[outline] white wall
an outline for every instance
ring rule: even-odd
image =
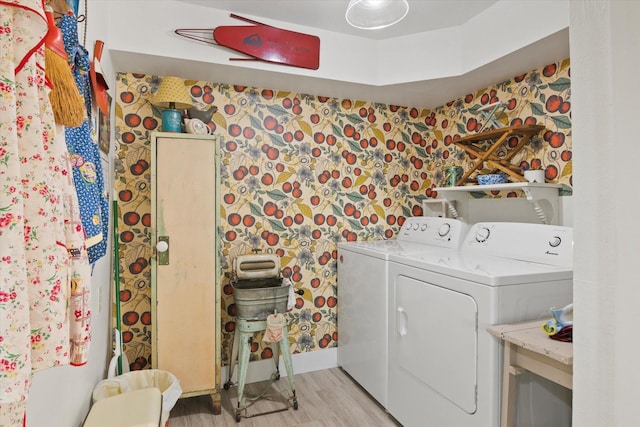
[[[621,0],[570,1],[570,18],[573,131],[575,272],[574,277],[574,380],[573,425],[582,427],[597,426],[638,426],[637,390],[640,379],[638,328],[640,321],[640,262],[640,228],[638,224],[639,201],[637,187],[638,163],[640,147],[635,126],[638,122],[640,87],[637,83],[637,71],[640,66],[638,51],[640,44],[640,2]]]
[[[109,39],[109,49],[153,56],[178,58],[188,61],[200,61],[208,63],[229,65],[229,57],[244,57],[226,48],[189,40],[173,33],[178,28],[191,28],[210,29],[223,25],[247,25],[242,22],[229,16],[229,12],[208,7],[169,0],[147,1],[111,0],[107,2],[109,6],[108,21],[112,29]],[[313,31],[321,40],[320,70],[316,71],[257,61],[234,63],[232,68],[247,68],[289,74],[324,78],[357,83],[376,77],[369,66],[372,57],[376,58],[376,46],[374,41],[357,37],[342,36],[328,31]],[[304,27],[269,20],[269,24],[301,32],[308,32]],[[247,16],[251,19],[261,20],[260,16]]]
[[[240,25],[227,11],[171,0],[146,1],[110,0],[107,18],[111,29],[108,47],[111,51],[116,71],[175,76],[199,80],[215,79],[216,82],[296,91],[309,94],[429,108],[435,108],[472,91],[564,58],[568,56],[568,0],[501,0],[479,16],[458,27],[426,32],[383,40],[375,40],[316,29],[312,30],[290,23],[267,20],[254,16],[247,17],[279,27],[301,32],[310,32],[320,38],[320,69],[310,70],[257,61],[229,61],[230,57],[242,56],[226,48],[186,39],[173,33],[178,28],[212,29],[222,25]]]
[[[549,14],[545,8],[539,6],[541,0],[519,0],[518,2],[500,1],[477,17],[461,26],[380,41],[315,29],[312,33],[321,39],[320,69],[316,71],[259,62],[244,63],[236,66],[361,84],[368,84],[376,86],[444,78],[465,74],[561,30],[567,27],[567,1],[553,1],[554,14]],[[227,64],[229,57],[241,56],[223,48],[189,41],[175,34],[174,30],[180,28],[212,28],[222,25],[243,25],[238,20],[230,17],[227,11],[169,0],[160,0],[153,3],[127,0],[110,0],[110,25],[124,30],[110,32],[109,49],[134,52],[147,55],[177,57],[185,60]],[[309,32],[305,27],[269,20],[269,24],[301,32]],[[248,16],[252,19],[261,20],[258,16]],[[142,15],[146,24],[141,26]],[[504,22],[514,22],[508,27]]]
[[[91,285],[92,341],[87,364],[81,367],[63,366],[38,372],[34,375],[31,390],[28,398],[27,427],[80,427],[90,406],[92,392],[96,384],[106,376],[106,369],[112,354],[110,325],[111,321],[110,310],[110,292],[112,272],[111,262],[112,236],[110,231],[107,255],[96,262],[93,272]],[[107,3],[101,2],[90,2],[89,21],[86,46],[92,59],[94,43],[97,38],[105,40],[107,34],[106,21],[98,19],[102,14],[101,7],[106,7]],[[105,158],[103,166],[106,189],[112,188],[112,182],[110,161]],[[110,79],[109,86],[114,88],[113,73],[108,56],[101,63]],[[79,37],[82,44],[83,32],[83,25],[79,24]],[[84,7],[84,1],[80,1],[81,14]],[[109,90],[112,95],[115,91]]]
[[[380,41],[378,60],[379,76],[376,81],[368,82],[381,85],[445,78],[466,74],[509,55],[550,35],[559,32],[568,26],[568,1],[519,0],[517,1],[498,1],[489,8],[460,26],[389,39]],[[499,78],[510,78],[514,76],[508,74]],[[546,7],[552,5],[553,13]],[[529,71],[529,68],[523,68],[521,72]],[[362,78],[372,79],[368,74]],[[545,65],[537,62],[536,67]],[[495,79],[491,84],[499,82]]]

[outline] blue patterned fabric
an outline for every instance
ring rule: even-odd
[[[106,254],[109,221],[108,202],[106,198],[101,160],[98,146],[91,137],[91,93],[89,72],[90,68],[90,62],[88,52],[78,41],[77,23],[76,17],[69,15],[63,15],[57,25],[62,32],[65,46],[76,82],[80,92],[84,99],[88,117],[79,127],[73,128],[65,127],[66,142],[69,153],[78,200],[80,210],[81,220],[86,232],[86,245],[90,263],[92,264]]]

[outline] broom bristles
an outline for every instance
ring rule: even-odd
[[[52,106],[55,121],[57,124],[69,127],[77,127],[81,125],[86,116],[84,97],[80,94],[70,67],[66,59],[57,54],[49,48],[45,46],[45,73],[54,87],[49,94],[49,98]]]

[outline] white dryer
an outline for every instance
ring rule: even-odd
[[[389,332],[388,411],[405,427],[497,427],[500,423],[500,403],[502,344],[485,330],[492,325],[537,319],[546,320],[550,318],[550,308],[563,306],[572,302],[572,230],[566,227],[515,223],[479,223],[472,227],[459,250],[439,254],[433,253],[390,255],[389,268]],[[528,404],[519,406],[518,426],[563,426],[571,423],[570,391],[553,389],[550,384],[541,384],[532,375],[526,389],[519,391],[519,401]]]
[[[395,240],[385,240],[358,242],[342,242],[338,244],[337,290],[338,296],[338,326],[339,338],[337,350],[338,364],[372,396],[383,406],[387,406],[388,326],[387,318],[388,306],[388,259],[391,254],[423,253],[428,252],[442,253],[459,247],[465,237],[468,227],[464,222],[458,220],[434,217],[411,217],[405,221]]]

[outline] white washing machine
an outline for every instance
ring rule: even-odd
[[[459,220],[434,217],[411,217],[405,221],[395,240],[386,240],[359,242],[343,242],[338,244],[338,266],[337,270],[338,294],[338,326],[339,338],[337,350],[338,364],[372,396],[383,406],[387,406],[388,328],[387,316],[388,308],[388,259],[391,254],[420,253],[432,251],[442,253],[459,247],[469,227]]]
[[[549,320],[551,307],[561,307],[572,302],[572,230],[566,227],[515,223],[479,223],[472,227],[459,250],[438,254],[433,253],[389,255],[389,331],[388,412],[406,427],[496,427],[500,425],[500,400],[502,358],[502,343],[486,331],[488,326],[536,319]],[[532,375],[525,381],[519,380],[517,426],[569,426],[571,422],[571,392]]]

